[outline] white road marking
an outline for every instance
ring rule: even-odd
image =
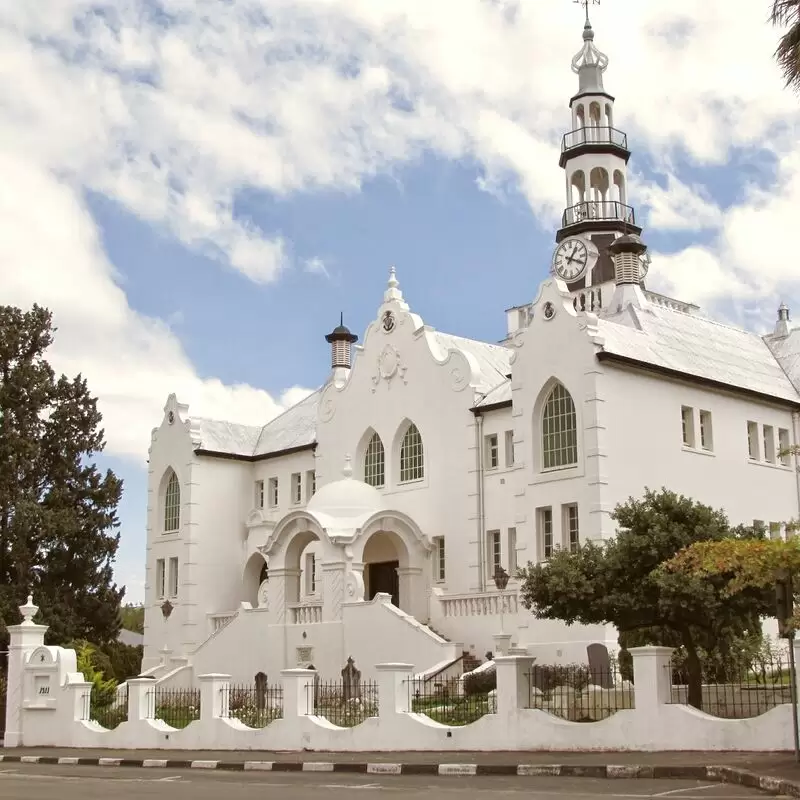
[[[719,787],[721,783],[714,783],[701,786],[677,789],[662,792],[652,795],[654,797],[666,797],[692,791],[699,791]]]

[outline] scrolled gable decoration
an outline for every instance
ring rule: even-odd
[[[371,391],[375,393],[382,379],[391,387],[392,381],[396,374],[405,386],[408,382],[406,376],[407,367],[404,363],[398,350],[390,344],[386,344],[377,359],[377,370],[372,379],[373,386]]]

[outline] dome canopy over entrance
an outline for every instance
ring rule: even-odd
[[[331,519],[340,524],[344,521],[367,517],[384,508],[383,498],[378,490],[362,481],[354,479],[349,455],[343,470],[343,478],[323,486],[316,492],[308,503],[306,510],[319,519]]]

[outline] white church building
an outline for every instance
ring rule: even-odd
[[[733,523],[763,524],[771,536],[783,536],[780,522],[800,516],[800,479],[796,458],[780,455],[782,448],[800,443],[800,329],[791,330],[788,308],[780,306],[772,334],[762,336],[709,319],[694,305],[648,291],[644,283],[650,261],[627,189],[628,138],[616,125],[614,99],[602,85],[609,59],[597,49],[588,19],[581,49],[571,63],[579,82],[559,160],[565,172],[566,205],[548,277],[532,300],[507,311],[508,336],[501,344],[477,341],[437,331],[413,311],[413,297],[404,297],[394,268],[361,342],[341,324],[329,336],[333,366],[320,389],[261,428],[195,417],[172,394],[149,449],[144,669],[161,676],[223,672],[242,682],[289,667],[314,665],[323,677],[336,677],[350,655],[366,676],[378,662],[411,662],[419,673],[472,664],[487,652],[528,652],[540,663],[585,662],[587,644],[618,645],[612,627],[583,627],[536,619],[518,600],[517,567],[546,560],[554,550],[614,537],[613,511],[617,503],[664,486],[727,512]],[[493,578],[499,566],[512,575],[504,592],[499,591]]]

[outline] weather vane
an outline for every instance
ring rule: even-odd
[[[600,5],[601,0],[573,0],[573,2],[579,4],[585,8],[586,18],[587,24],[589,21],[589,5]]]

